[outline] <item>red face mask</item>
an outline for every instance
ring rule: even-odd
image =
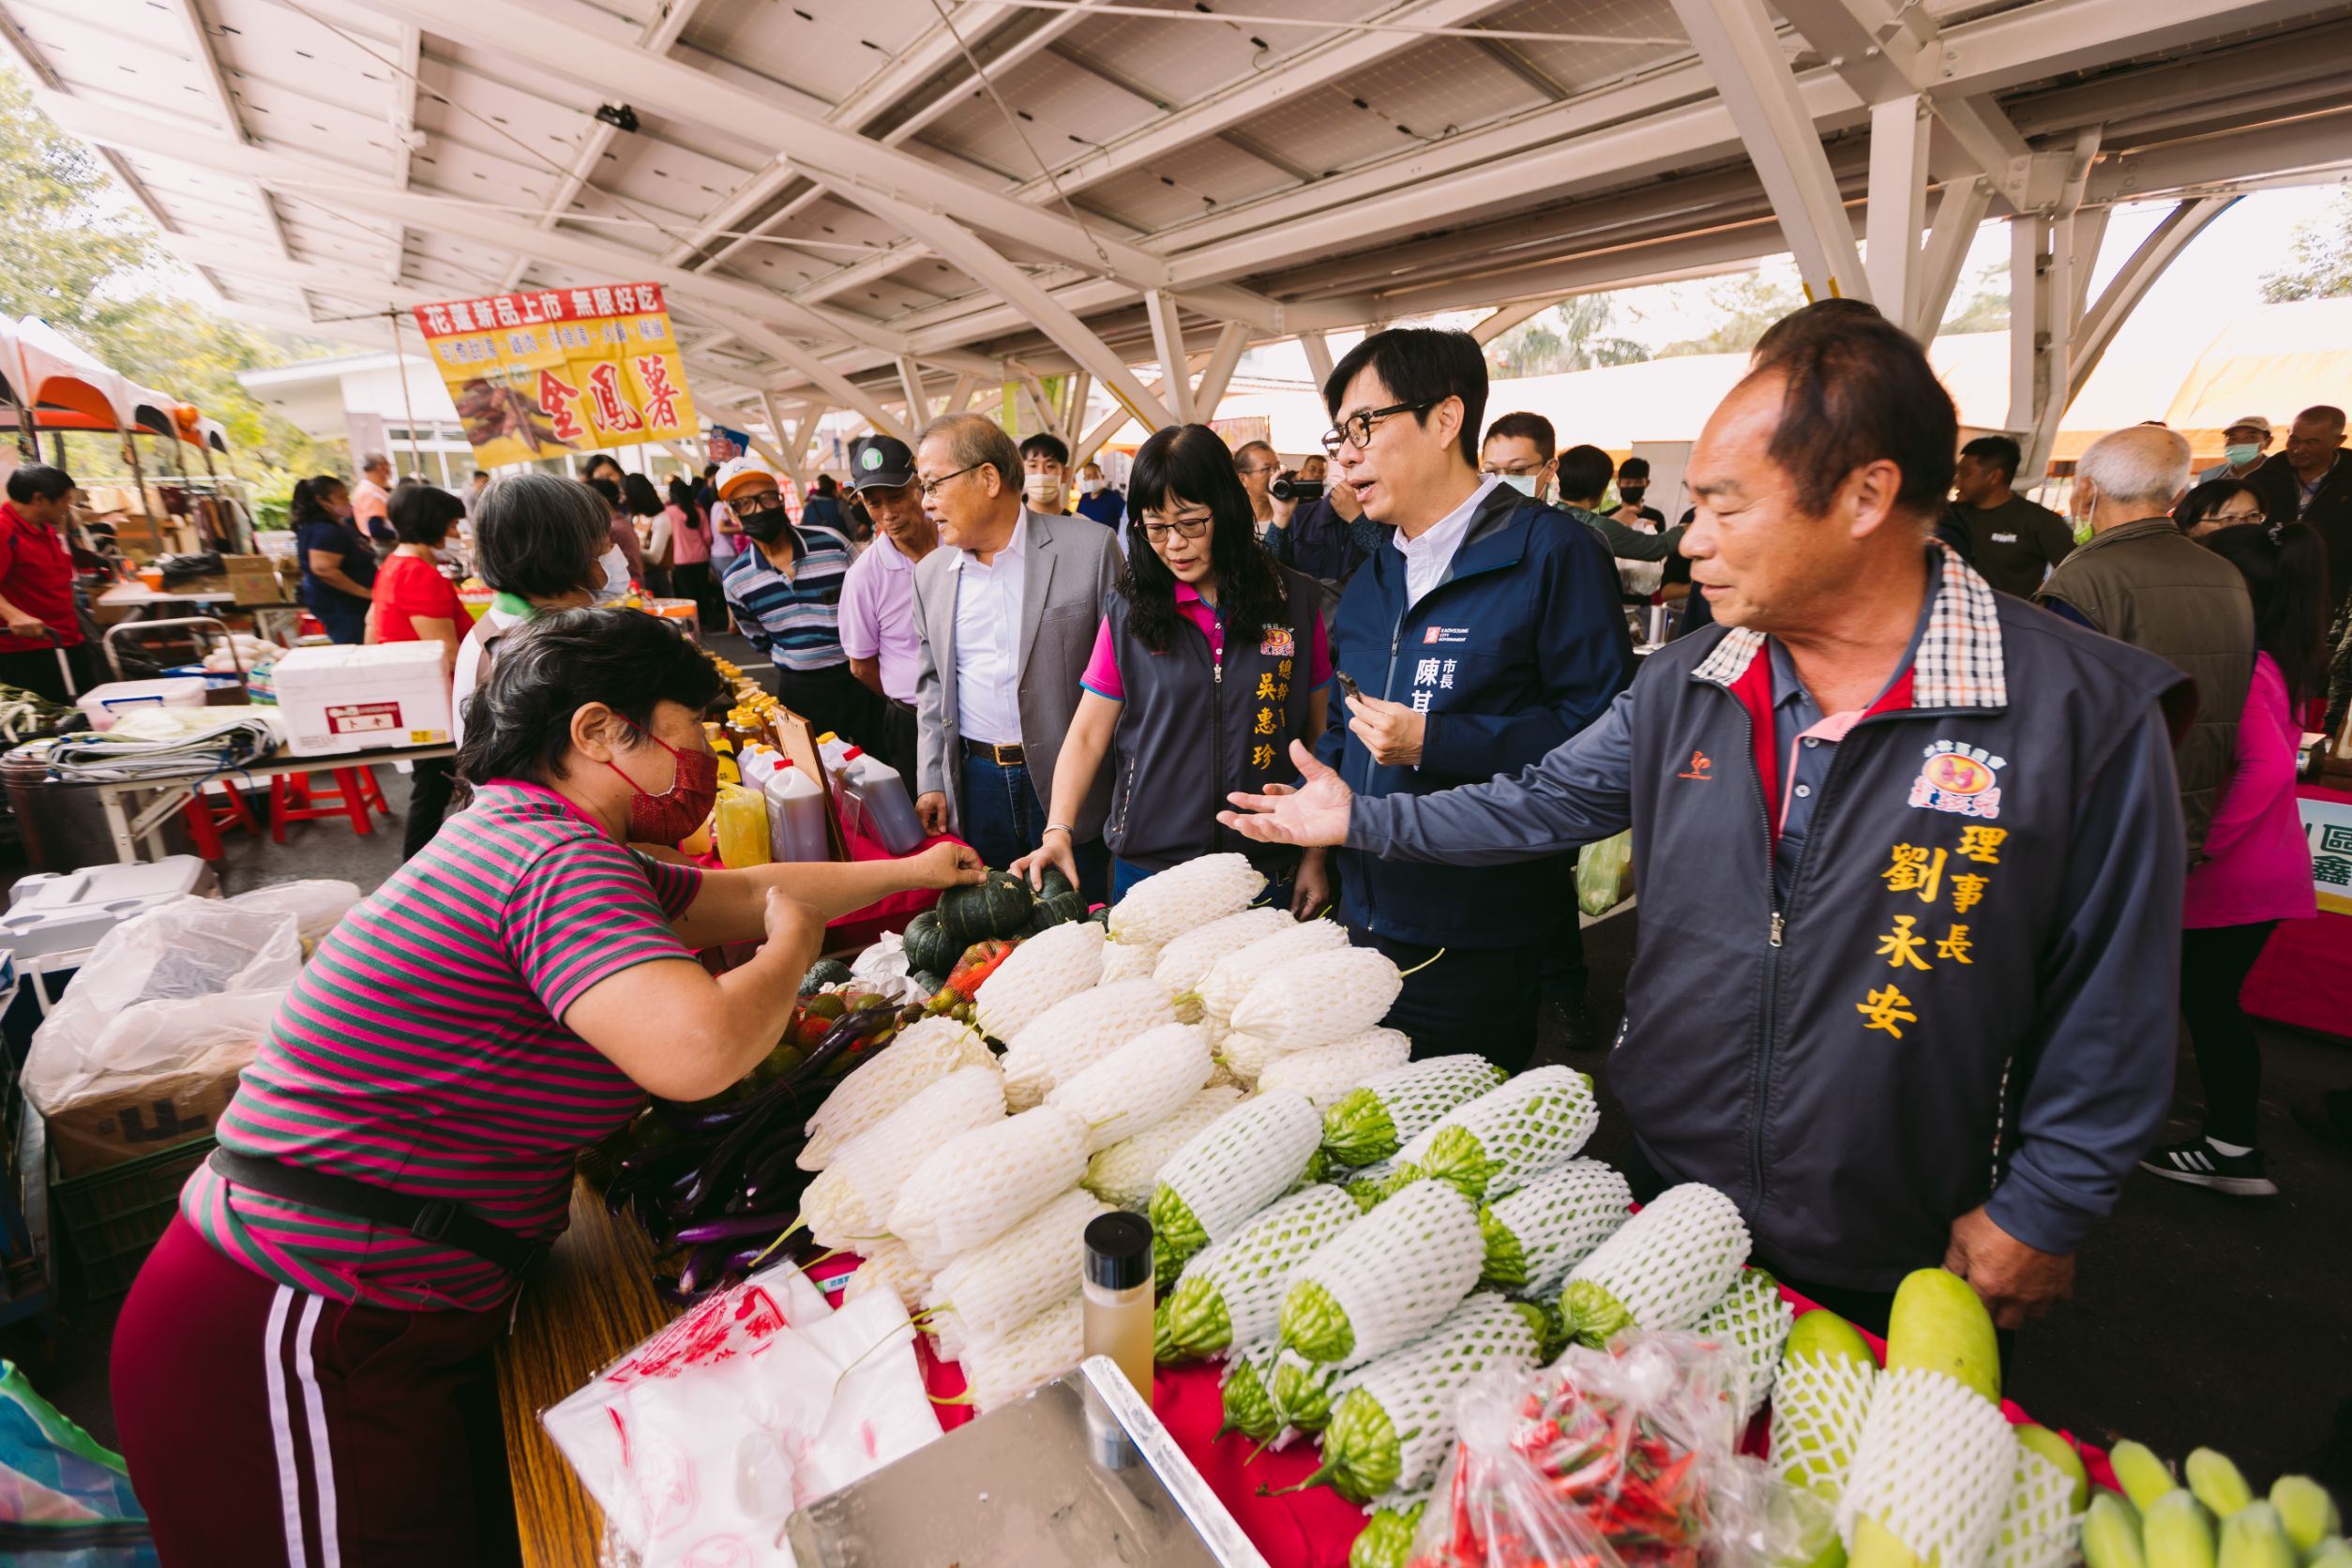
[[[646,737],[674,756],[677,769],[670,790],[658,795],[647,793],[611,761],[605,764],[629,784],[633,792],[629,808],[628,840],[675,848],[708,819],[717,799],[717,765],[716,757],[699,749],[681,751],[648,732]]]

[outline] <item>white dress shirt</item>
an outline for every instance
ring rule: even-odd
[[[1014,746],[1023,742],[1017,699],[1023,604],[1027,508],[1007,543],[986,566],[973,554],[958,549],[954,563],[957,575],[955,624],[958,731],[964,739],[988,745]]]
[[[1405,555],[1409,607],[1419,603],[1445,575],[1465,535],[1473,514],[1489,492],[1502,482],[1498,475],[1487,475],[1457,508],[1410,540],[1400,527],[1393,534],[1395,547]]]

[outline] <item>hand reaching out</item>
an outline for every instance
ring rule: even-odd
[[[1340,845],[1346,839],[1352,792],[1334,771],[1319,762],[1302,742],[1292,741],[1289,756],[1301,771],[1303,783],[1296,791],[1279,786],[1260,795],[1238,791],[1228,797],[1238,809],[1219,812],[1218,822],[1239,833],[1260,841],[1312,846]]]

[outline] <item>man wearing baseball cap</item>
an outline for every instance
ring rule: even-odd
[[[841,531],[804,517],[796,522],[786,503],[784,484],[761,458],[748,453],[723,466],[714,487],[743,530],[747,547],[728,565],[721,588],[743,634],[774,662],[774,692],[786,705],[808,720],[819,734],[830,731],[863,744],[876,730],[869,693],[852,676],[837,624],[838,601],[855,551]]]
[[[938,528],[924,511],[911,448],[893,437],[872,433],[853,441],[849,449],[849,482],[874,522],[874,540],[849,568],[839,601],[839,637],[852,674],[880,700],[880,726],[871,750],[899,772],[912,789],[917,774],[915,696],[920,646],[914,613],[913,569],[938,544]]]
[[[2254,415],[2234,419],[2224,430],[2224,460],[2198,474],[2195,481],[2200,484],[2219,479],[2248,479],[2266,459],[2273,438],[2272,428],[2266,415]]]

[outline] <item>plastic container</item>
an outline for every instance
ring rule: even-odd
[[[740,754],[739,767],[745,788],[764,792],[768,779],[782,761],[781,755],[772,748],[755,742],[746,744]]]
[[[94,731],[110,731],[125,713],[144,707],[200,708],[206,704],[207,683],[204,678],[168,677],[107,683],[93,687],[77,701]]]
[[[278,657],[271,667],[271,683],[284,723],[288,752],[297,756],[335,755],[395,747],[444,746],[451,740],[451,684],[444,670],[442,645],[430,641],[370,645],[300,646]]]
[[[189,1173],[209,1155],[218,1139],[212,1134],[85,1176],[65,1179],[58,1173],[53,1151],[48,1155],[53,1233],[78,1265],[84,1296],[93,1302],[121,1294],[129,1289],[147,1255],[177,1212],[180,1193]]]
[[[1125,1213],[1111,1213],[1093,1218],[1085,1229],[1082,1279],[1082,1334],[1086,1356],[1107,1356],[1119,1366],[1148,1409],[1152,1403],[1153,1383],[1153,1229],[1148,1218]]]
[[[853,799],[868,832],[894,855],[906,855],[920,847],[925,835],[899,772],[879,759],[853,748],[844,765],[845,789]]]
[[[22,959],[88,950],[118,924],[169,901],[187,897],[218,897],[219,882],[206,863],[191,855],[170,855],[153,863],[102,864],[72,871],[22,876],[8,890],[8,912],[0,917],[0,946]]]
[[[779,862],[824,862],[832,859],[830,838],[827,829],[824,792],[819,784],[790,763],[781,763],[771,772],[763,790],[768,814],[772,860]]]
[[[715,835],[722,865],[730,868],[741,868],[767,864],[771,861],[769,827],[764,801],[761,795],[738,785],[721,787],[715,813]]]
[[[844,765],[849,756],[859,749],[854,743],[841,737],[836,732],[829,731],[818,737],[817,742],[822,766],[837,786],[842,782]]]

